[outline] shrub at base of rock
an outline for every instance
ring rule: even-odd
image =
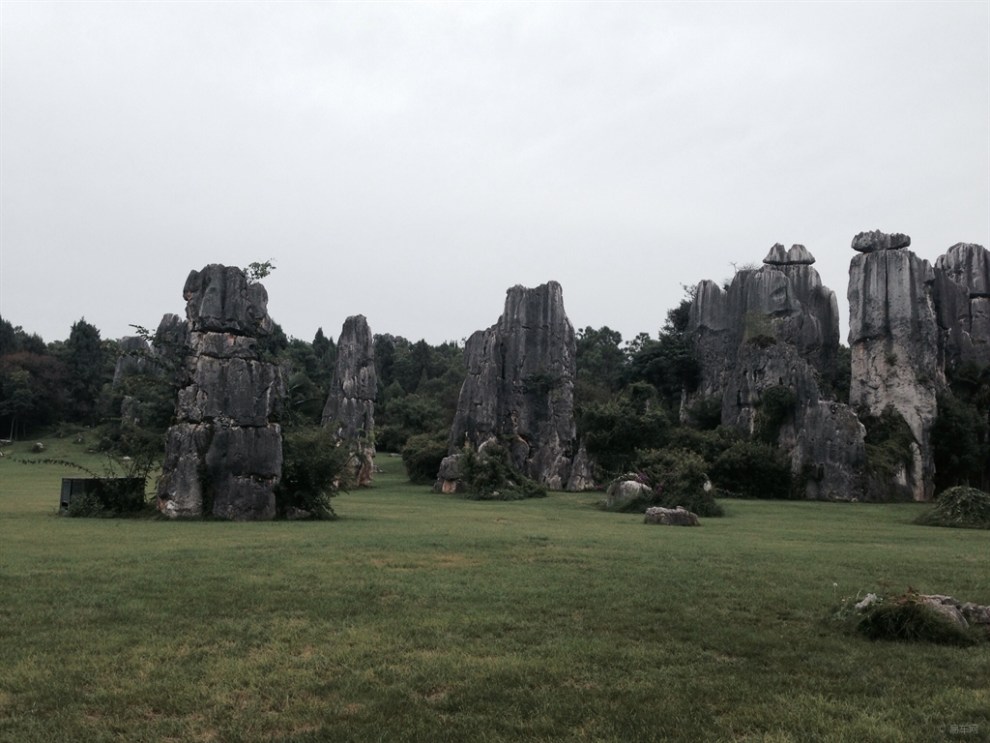
[[[350,456],[346,446],[341,446],[332,431],[314,426],[287,430],[283,438],[283,452],[282,477],[275,491],[277,512],[288,520],[313,519],[330,519],[337,518],[329,500],[343,487],[348,485],[340,481],[348,467]]]
[[[495,439],[489,439],[476,451],[468,446],[458,454],[446,457],[441,464],[441,475],[434,489],[446,493],[460,493],[469,499],[482,500],[516,500],[547,496],[547,487],[525,476],[512,465],[508,448]]]
[[[638,466],[646,482],[652,486],[655,496],[653,500],[645,505],[654,505],[669,508],[683,507],[703,517],[717,517],[723,515],[723,509],[715,500],[713,487],[706,472],[707,464],[699,454],[683,449],[666,449],[643,452],[639,457]]]
[[[646,510],[644,518],[644,523],[648,524],[671,525],[694,526],[700,526],[700,522],[697,515],[681,507],[671,509],[660,507],[651,507]]]
[[[714,493],[706,479],[695,483],[689,476],[685,481],[684,471],[653,467],[641,472],[625,474],[613,481],[607,490],[605,500],[602,504],[603,510],[627,513],[645,513],[649,508],[659,507],[670,509],[682,508],[705,517],[723,516],[724,510],[715,500]]]
[[[950,596],[935,594],[922,594],[910,589],[903,595],[885,598],[872,593],[854,604],[850,601],[840,608],[835,618],[846,622],[858,633],[875,640],[918,641],[965,646],[990,641],[990,607],[960,601]]]
[[[446,435],[424,433],[411,436],[407,441],[401,452],[403,464],[410,482],[417,484],[432,484],[436,480],[443,461],[447,455],[447,446]]]
[[[918,517],[916,523],[924,525],[965,528],[990,529],[990,494],[969,486],[957,486],[944,491],[938,498],[934,508]]]

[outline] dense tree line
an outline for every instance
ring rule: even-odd
[[[579,436],[598,467],[597,478],[603,484],[623,473],[648,470],[656,475],[659,462],[677,462],[677,457],[659,457],[659,451],[680,452],[681,462],[701,461],[716,487],[742,495],[787,497],[792,490],[789,467],[770,434],[747,438],[721,427],[718,407],[692,416],[690,426],[680,420],[682,392],[695,388],[700,371],[687,328],[690,294],[668,316],[655,337],[643,332],[625,343],[620,333],[607,327],[579,329],[576,335],[575,407]],[[121,413],[126,400],[133,418],[158,442],[173,417],[176,388],[174,374],[138,375],[113,384],[114,367],[120,351],[117,341],[102,339],[99,330],[82,319],[72,325],[67,340],[49,343],[0,317],[0,438],[25,437],[62,423],[102,427],[104,438],[119,442]],[[447,448],[447,441],[465,371],[463,346],[453,341],[434,345],[389,334],[374,335],[378,394],[375,411],[377,449],[402,453],[411,478],[429,482]],[[939,415],[932,432],[939,490],[958,484],[990,487],[990,369],[970,364],[950,371],[948,387],[939,395]],[[311,342],[289,337],[276,325],[273,333],[258,342],[263,354],[280,365],[288,394],[282,423],[288,429],[318,426],[331,384],[337,352],[336,343],[319,328]],[[848,363],[829,385],[840,399],[848,390]]]
[[[46,344],[38,335],[29,333],[0,317],[0,433],[9,438],[28,435],[43,427],[63,422],[93,425],[99,421],[101,395],[112,379],[117,352],[117,342],[101,339],[99,329],[82,319],[73,324],[67,340]]]

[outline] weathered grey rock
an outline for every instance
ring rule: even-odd
[[[465,488],[461,479],[461,470],[460,463],[462,454],[458,452],[449,455],[442,460],[438,473],[434,489],[437,492],[448,494],[464,492]]]
[[[613,482],[606,491],[606,508],[610,510],[621,510],[636,502],[651,498],[654,490],[647,485],[634,479],[621,479]]]
[[[126,378],[148,374],[151,370],[152,366],[150,359],[151,353],[151,346],[145,339],[139,336],[124,336],[118,342],[118,350],[119,354],[116,363],[112,383],[112,388],[118,388]]]
[[[816,259],[804,245],[794,244],[791,248],[786,250],[782,244],[776,243],[770,250],[768,254],[763,261],[764,264],[779,266],[784,265],[810,265],[815,263]]]
[[[377,394],[377,379],[374,359],[373,336],[365,316],[359,315],[349,317],[345,320],[337,345],[337,355],[334,374],[323,414],[323,425],[335,428],[339,436],[345,440],[372,439],[374,432],[374,404]]]
[[[971,626],[982,627],[990,630],[990,606],[980,605],[970,602],[963,602],[951,596],[936,594],[929,595],[919,594],[917,598],[918,602],[926,605],[937,611],[956,624],[963,628]]]
[[[901,233],[885,233],[879,230],[858,233],[852,240],[852,248],[858,252],[867,253],[886,250],[895,250],[909,247],[911,243],[911,237]]]
[[[962,628],[967,628],[969,624],[961,610],[961,602],[950,596],[942,595],[918,595],[917,599],[920,604],[927,606],[953,623]]]
[[[192,271],[187,279],[182,293],[187,302],[186,313],[191,331],[229,332],[240,335],[255,337],[271,332],[273,324],[267,312],[268,295],[262,284],[249,282],[242,268],[211,264],[199,271]]]
[[[337,355],[334,373],[322,418],[323,426],[332,429],[352,450],[351,466],[356,484],[362,486],[370,484],[373,477],[373,460],[375,456],[374,435],[374,406],[377,393],[377,378],[374,360],[373,335],[365,317],[360,314],[345,319],[337,345]]]
[[[165,460],[158,492],[158,509],[173,518],[211,515],[232,520],[271,519],[275,514],[274,490],[280,478],[282,465],[282,435],[278,420],[286,390],[277,366],[261,360],[255,347],[257,334],[268,332],[273,325],[267,314],[267,294],[259,284],[249,284],[240,269],[212,265],[191,274],[184,289],[188,319],[184,330],[169,316],[164,317],[155,341],[161,336],[164,347],[183,342],[182,351],[169,351],[185,358],[178,368],[180,388],[176,407],[177,423],[167,431]]]
[[[912,452],[912,464],[905,473],[906,485],[915,500],[929,500],[932,494],[934,468],[930,436],[937,410],[936,395],[944,380],[944,374],[938,363],[939,332],[933,298],[934,273],[929,263],[908,250],[884,250],[854,256],[851,262],[849,292],[850,318],[849,339],[852,374],[849,404],[878,417],[889,406],[902,415],[913,433],[916,444]]]
[[[839,341],[838,309],[835,294],[822,285],[819,274],[811,265],[815,259],[803,245],[794,245],[788,252],[779,244],[772,247],[761,268],[738,271],[727,290],[708,280],[700,283],[690,309],[688,331],[692,334],[701,369],[699,389],[684,398],[683,417],[695,400],[720,399],[722,423],[753,435],[764,395],[770,388],[783,387],[792,393],[795,405],[779,427],[777,444],[790,455],[793,474],[805,485],[806,498],[856,500],[864,497],[864,432],[850,409],[824,399],[820,380],[834,378]]]
[[[190,384],[179,391],[177,409],[178,419],[193,422],[200,422],[206,420],[227,420],[238,426],[266,426],[270,419],[279,415],[284,395],[281,374],[274,364],[241,358],[219,358],[200,354],[194,358]]]
[[[792,473],[804,483],[805,496],[810,499],[834,501],[858,501],[865,497],[864,471],[866,463],[865,428],[849,406],[832,401],[820,401],[816,404],[806,406],[794,428],[795,434],[791,455]]]
[[[940,332],[940,361],[945,368],[953,368],[963,363],[990,364],[990,251],[976,244],[960,243],[950,247],[946,253],[937,259],[934,269],[934,296]]]
[[[646,510],[643,523],[650,524],[667,525],[700,526],[700,521],[696,514],[678,506],[677,508],[671,509],[660,507],[651,507]]]
[[[594,472],[593,464],[588,454],[586,448],[580,444],[578,450],[572,461],[570,473],[565,490],[572,492],[581,492],[595,488]]]
[[[515,287],[508,290],[504,311],[497,324],[487,330],[474,333],[465,345],[467,375],[461,390],[450,437],[449,450],[453,455],[467,443],[476,448],[493,437],[506,441],[512,463],[520,472],[552,489],[563,489],[568,483],[577,446],[573,406],[573,386],[575,375],[575,335],[564,310],[561,286],[554,281],[535,288]]]
[[[695,397],[721,396],[733,369],[737,350],[745,343],[764,347],[778,343],[794,346],[800,356],[825,377],[834,376],[839,337],[838,306],[834,293],[822,285],[819,274],[811,265],[814,259],[806,248],[796,245],[785,254],[781,245],[774,245],[767,260],[759,270],[745,269],[737,272],[727,290],[710,281],[702,281],[698,286],[689,312],[688,331],[693,335],[701,366],[701,381]]]

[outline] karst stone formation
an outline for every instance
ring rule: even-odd
[[[821,283],[812,254],[803,245],[773,245],[760,267],[739,270],[726,286],[702,280],[690,305],[688,327],[700,368],[697,386],[684,392],[681,415],[687,421],[701,407],[719,409],[721,423],[775,444],[790,457],[792,471],[806,498],[833,500],[927,500],[932,496],[934,468],[931,435],[947,373],[964,364],[990,365],[990,253],[978,244],[955,244],[932,265],[909,250],[909,236],[872,231],[855,235],[849,277],[851,379],[847,404],[838,399],[843,380],[839,364],[839,321],[835,294]],[[190,273],[185,285],[186,319],[166,314],[150,348],[141,338],[125,341],[134,358],[170,354],[178,388],[175,424],[168,430],[164,471],[158,493],[158,508],[170,517],[214,516],[238,520],[273,518],[282,462],[282,438],[278,421],[285,393],[279,368],[260,357],[256,341],[272,330],[265,289],[236,268],[212,265]],[[465,345],[466,371],[436,488],[448,493],[460,488],[458,461],[467,447],[480,453],[497,441],[519,473],[551,489],[582,490],[591,484],[591,464],[577,437],[574,413],[575,333],[565,313],[561,286],[552,281],[535,288],[511,287],[497,324],[473,334]],[[374,406],[377,390],[373,338],[366,319],[358,314],[343,322],[334,376],[321,420],[350,451],[357,484],[370,483],[374,453]],[[913,439],[898,470],[880,475],[868,466],[865,423],[891,412],[902,417]],[[133,358],[120,363],[115,379],[151,371]]]
[[[176,407],[176,423],[167,431],[165,460],[158,492],[158,510],[172,518],[209,515],[232,520],[271,519],[275,513],[275,489],[282,471],[282,434],[278,420],[285,393],[278,367],[262,359],[257,348],[257,339],[273,330],[267,311],[267,293],[261,283],[250,283],[242,269],[215,264],[190,273],[182,293],[186,301],[185,352]]]
[[[322,416],[323,425],[333,431],[343,445],[349,447],[351,455],[351,466],[355,482],[358,486],[369,485],[373,477],[373,460],[375,455],[374,432],[374,407],[378,385],[375,363],[372,333],[365,317],[357,314],[345,320],[337,346],[337,358],[331,386]]]
[[[552,489],[581,488],[587,475],[587,462],[579,453],[574,415],[575,337],[573,328],[565,313],[561,285],[552,281],[535,288],[516,286],[508,290],[503,313],[496,324],[485,330],[476,331],[467,341],[465,348],[467,375],[461,390],[449,440],[450,456],[441,467],[437,489],[448,491],[456,489],[456,469],[453,462],[466,445],[482,451],[489,441],[503,441],[508,448],[512,465],[524,475]]]
[[[811,256],[803,246],[773,246],[760,269],[738,271],[726,289],[708,280],[698,285],[688,321],[702,367],[699,387],[685,399],[684,415],[690,417],[691,406],[712,397],[720,401],[722,422],[753,434],[769,389],[786,390],[792,403],[775,432],[776,443],[790,454],[793,472],[804,485],[806,497],[829,499],[929,499],[934,488],[931,428],[937,414],[937,394],[945,385],[946,369],[967,361],[990,362],[990,262],[987,249],[971,244],[955,244],[933,266],[909,250],[909,236],[872,231],[855,235],[849,281],[851,380],[848,406],[837,402],[832,388],[837,379],[838,327],[835,294],[822,285]],[[873,481],[865,469],[865,431],[859,416],[881,416],[889,407],[902,416],[914,435],[909,460],[890,482]]]

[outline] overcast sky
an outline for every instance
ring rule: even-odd
[[[436,342],[461,339],[497,321],[509,286],[559,280],[574,327],[610,325],[628,340],[642,330],[654,335],[688,283],[731,276],[733,265],[760,262],[774,242],[805,244],[818,259],[816,267],[839,298],[845,337],[847,277],[853,234],[875,228],[912,235],[912,250],[932,262],[957,241],[990,245],[990,2],[665,3],[523,3],[1,2],[0,7],[0,315],[49,341],[67,338],[71,324],[83,316],[109,339],[129,334],[131,323],[155,327],[164,312],[183,313],[182,287],[190,269],[273,259],[277,269],[266,281],[270,313],[289,335],[311,341],[318,327],[335,338],[346,315],[365,314],[373,330]]]

